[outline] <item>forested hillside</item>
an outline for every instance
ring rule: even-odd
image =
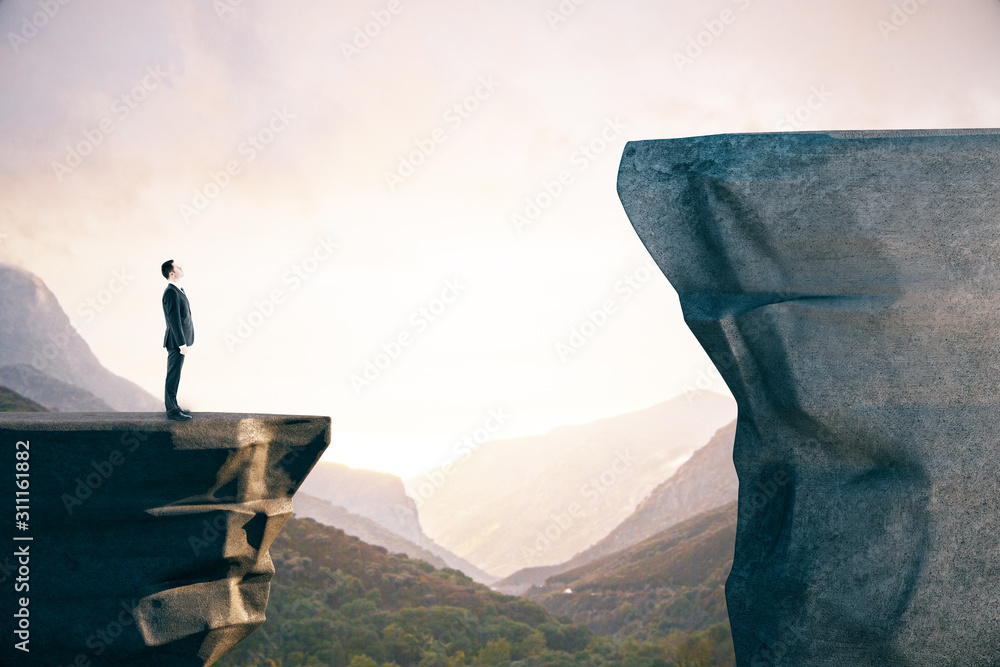
[[[215,664],[221,667],[367,667],[386,665],[430,667],[580,665],[605,665],[637,667],[690,667],[710,664],[704,644],[680,635],[648,641],[597,636],[585,626],[561,621],[534,602],[497,593],[454,570],[438,570],[423,562],[396,555],[311,520],[291,517],[270,550],[276,567],[265,624]]]

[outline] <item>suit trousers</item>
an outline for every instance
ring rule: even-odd
[[[185,355],[180,352],[180,348],[168,348],[167,367],[167,371],[165,385],[165,408],[168,413],[176,413],[181,411],[176,399],[181,374],[181,370],[184,362]]]

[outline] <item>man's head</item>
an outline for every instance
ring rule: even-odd
[[[165,279],[173,281],[180,278],[184,275],[182,267],[174,263],[173,259],[165,261],[161,266],[161,272]]]

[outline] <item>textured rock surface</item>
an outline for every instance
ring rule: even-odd
[[[998,423],[1000,360],[1000,277],[997,260],[1000,255],[1000,135],[985,130],[969,132],[928,131],[729,135],[628,143],[619,169],[619,195],[636,231],[678,293],[687,323],[727,381],[740,406],[734,460],[740,479],[738,537],[727,597],[739,665],[907,666],[1000,664],[1000,427]]]
[[[158,413],[1,413],[0,448],[8,467],[0,479],[0,497],[9,509],[0,515],[2,529],[0,623],[5,640],[0,643],[0,664],[154,666],[203,666],[211,663],[263,622],[273,568],[267,549],[292,511],[292,496],[330,441],[330,418],[243,414],[199,414],[189,423],[170,422]],[[29,504],[26,531],[15,526],[15,468],[18,452],[27,452]],[[20,597],[28,598],[30,654],[15,649]],[[14,591],[19,566],[16,549],[29,548],[27,592]],[[13,537],[30,537],[32,541],[13,541]]]

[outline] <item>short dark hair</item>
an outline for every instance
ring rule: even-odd
[[[161,272],[164,278],[169,278],[169,274],[173,269],[173,259],[168,260],[161,265]]]

